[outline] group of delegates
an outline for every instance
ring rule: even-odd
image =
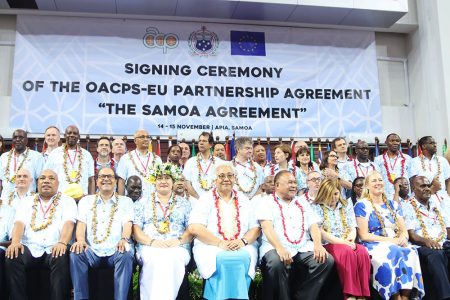
[[[134,136],[135,149],[126,152],[123,140],[98,139],[96,159],[79,146],[79,130],[74,126],[68,126],[64,132],[65,144],[56,148],[60,130],[52,126],[45,132],[48,149],[42,154],[28,148],[26,131],[16,130],[13,134],[14,148],[0,157],[1,202],[0,207],[0,275],[6,277],[11,299],[26,299],[26,270],[32,266],[45,265],[50,268],[51,299],[67,299],[71,280],[75,299],[89,299],[89,269],[107,265],[114,268],[114,293],[116,299],[127,299],[134,261],[141,265],[140,282],[141,299],[176,299],[192,257],[200,274],[205,280],[203,298],[208,299],[248,299],[248,290],[258,265],[262,273],[262,299],[317,299],[331,271],[335,265],[346,300],[370,298],[370,283],[383,299],[399,299],[422,298],[425,294],[420,261],[424,261],[431,273],[431,280],[439,299],[450,298],[448,263],[450,245],[447,239],[450,227],[447,189],[450,176],[450,167],[445,159],[436,155],[436,142],[429,136],[420,139],[421,155],[413,159],[400,151],[400,137],[391,133],[386,139],[387,151],[370,162],[367,142],[359,141],[355,146],[356,158],[348,158],[345,139],[338,138],[332,141],[332,150],[325,153],[319,165],[311,161],[307,145],[301,141],[295,150],[296,163],[292,159],[291,147],[284,145],[275,146],[275,163],[267,161],[263,145],[254,146],[251,138],[239,137],[235,140],[236,156],[227,162],[222,147],[213,144],[213,136],[207,132],[201,133],[198,140],[198,154],[189,158],[189,146],[181,144],[171,145],[166,163],[149,150],[150,136],[146,130],[138,130]]]

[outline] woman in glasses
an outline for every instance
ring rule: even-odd
[[[190,260],[190,246],[191,236],[187,230],[188,220],[191,209],[190,201],[173,193],[173,184],[181,175],[181,169],[171,164],[157,164],[152,170],[150,177],[155,182],[155,191],[150,193],[150,197],[144,197],[135,203],[135,213],[133,229],[133,235],[138,244],[137,251],[138,259],[142,265],[142,270],[140,278],[140,299],[175,299],[185,276],[185,268]]]
[[[344,179],[346,177],[343,170],[338,169],[338,155],[334,150],[324,152],[323,157],[321,163],[319,167],[325,179],[332,179],[337,180],[342,187],[346,189],[351,189],[352,183]]]
[[[353,205],[361,198],[364,186],[364,177],[356,177],[352,183],[351,195],[347,200],[353,203]]]
[[[189,219],[189,231],[196,237],[193,250],[194,258],[201,276],[206,279],[203,298],[208,299],[248,299],[248,290],[251,280],[255,274],[255,267],[257,260],[257,250],[254,244],[260,232],[259,226],[253,215],[253,209],[250,201],[244,194],[233,189],[236,178],[236,172],[231,162],[221,162],[215,169],[215,188],[200,197]]]

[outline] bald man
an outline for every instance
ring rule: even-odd
[[[26,169],[22,169],[17,172],[16,177],[16,186],[14,190],[15,191],[11,191],[7,198],[4,199],[8,205],[13,206],[16,211],[24,204],[23,201],[26,197],[33,195],[35,193],[30,191],[30,187],[33,180],[30,172]]]
[[[23,168],[30,171],[32,180],[28,191],[36,191],[36,181],[44,165],[44,159],[42,155],[36,151],[32,150],[27,146],[28,142],[27,133],[22,129],[18,129],[13,132],[12,139],[14,146],[11,150],[1,155],[0,160],[0,179],[1,199],[6,199],[15,189],[17,172]]]
[[[138,176],[142,180],[142,184],[143,197],[149,197],[154,190],[154,184],[150,176],[151,172],[156,165],[163,163],[160,157],[153,153],[148,151],[149,146],[151,142],[151,138],[149,134],[146,130],[140,129],[135,132],[134,136],[135,150],[127,152],[129,153],[123,156],[120,161],[117,170],[117,175],[119,176],[118,191],[120,195],[125,195],[125,183],[128,179],[130,177],[134,175]]]

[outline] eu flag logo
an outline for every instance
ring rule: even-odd
[[[264,32],[259,32],[237,31],[230,31],[231,51],[231,55],[257,56],[266,56],[265,45],[265,36]]]

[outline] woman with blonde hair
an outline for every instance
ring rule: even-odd
[[[385,195],[383,178],[378,172],[374,171],[365,178],[365,184],[362,197],[355,205],[354,210],[358,227],[358,235],[362,243],[367,249],[371,257],[373,286],[384,299],[409,299],[412,289],[417,293],[416,298],[422,298],[424,294],[424,289],[419,259],[418,255],[416,250],[409,246],[408,241],[408,236],[401,208],[397,202],[387,199]]]
[[[352,202],[344,199],[341,195],[341,187],[337,180],[325,179],[321,184],[313,206],[314,210],[321,219],[321,233],[325,248],[334,258],[336,267],[343,290],[346,299],[363,299],[370,296],[369,282],[370,276],[370,261],[368,253],[364,246],[355,243],[356,233],[356,222]]]

